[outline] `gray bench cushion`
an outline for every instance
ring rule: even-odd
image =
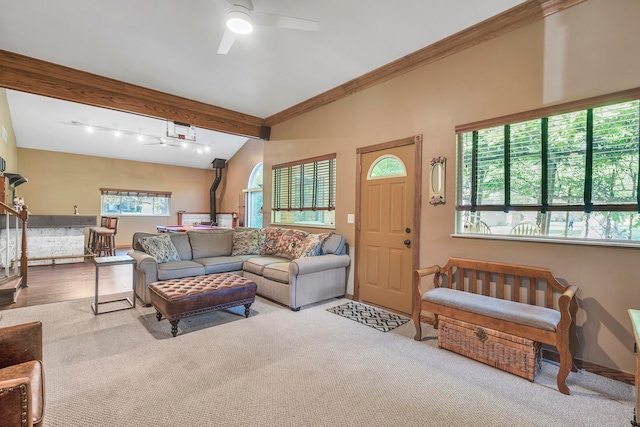
[[[447,288],[435,288],[423,293],[422,300],[441,305],[469,312],[549,331],[555,331],[560,320],[560,314],[557,310],[495,298],[463,291],[454,290]]]

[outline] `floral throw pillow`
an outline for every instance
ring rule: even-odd
[[[233,237],[233,249],[231,254],[232,256],[239,255],[257,255],[262,253],[264,249],[265,239],[265,233],[260,230],[249,230],[247,231],[235,231]]]
[[[158,263],[162,263],[176,261],[180,261],[180,258],[176,248],[172,242],[170,237],[168,236],[162,236],[144,237],[139,240],[140,243],[145,252],[154,257]]]
[[[279,235],[285,230],[278,227],[267,227],[263,229],[265,236],[264,250],[262,254],[267,255],[276,255],[276,247],[278,243]]]
[[[315,256],[319,254],[321,246],[320,234],[308,234],[305,238],[296,248],[295,253],[295,259],[304,257]]]
[[[296,254],[296,258],[299,258],[320,255],[322,249],[322,245],[330,236],[334,234],[333,232],[326,232],[328,233],[314,234],[310,234],[306,237],[304,241],[298,248]]]
[[[276,256],[289,259],[296,259],[296,252],[308,234],[306,231],[291,229],[286,229],[281,232],[279,236],[275,251]]]

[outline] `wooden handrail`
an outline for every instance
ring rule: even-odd
[[[29,213],[26,205],[23,206],[21,211],[17,211],[12,207],[0,201],[0,210],[4,209],[5,211],[22,220],[22,239],[20,263],[20,271],[22,278],[22,284],[27,287],[28,284],[28,270],[27,247],[27,225]]]

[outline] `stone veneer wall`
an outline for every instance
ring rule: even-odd
[[[63,228],[27,228],[27,236],[28,258],[38,258],[64,256],[79,255],[84,255],[85,239],[85,235],[84,228],[78,228],[67,227]],[[16,234],[15,229],[11,229],[9,233],[9,265],[11,265],[11,260],[15,259],[19,260],[21,253],[21,229],[18,229],[17,237],[18,245],[16,253]],[[41,260],[29,260],[28,266],[82,262],[85,258],[72,258]],[[0,248],[6,247],[6,229],[0,230]],[[2,250],[0,264],[4,268],[7,264],[6,253]]]
[[[97,216],[47,215],[34,215],[29,217],[27,224],[27,236],[28,258],[44,258],[64,256],[83,255],[85,251],[85,227],[96,226]],[[9,232],[9,241],[7,245],[6,220],[0,221],[0,263],[2,267],[11,266],[11,260],[19,260],[21,253],[21,245],[22,234],[21,227],[15,228],[15,217],[10,217]],[[35,260],[29,261],[28,266],[40,265],[84,262],[84,257],[59,259]],[[3,250],[8,247],[8,251]]]

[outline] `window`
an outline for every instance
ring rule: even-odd
[[[273,223],[302,224],[331,227],[335,227],[336,157],[336,153],[326,156],[273,166]]]
[[[406,169],[404,164],[401,159],[394,155],[384,155],[374,161],[372,164],[367,175],[367,179],[376,179],[398,177],[402,177],[406,176]]]
[[[552,115],[509,124],[462,131],[458,130],[458,171],[457,232],[569,239],[640,241],[639,188],[640,134],[640,103],[638,99]]]
[[[245,194],[245,215],[246,221],[245,226],[248,227],[261,228],[263,223],[262,217],[263,211],[263,163],[259,162],[254,168],[250,176],[248,183],[248,189],[244,190]]]
[[[171,192],[148,191],[115,189],[101,188],[101,215],[128,215],[151,216],[168,216],[170,211],[170,202]]]

